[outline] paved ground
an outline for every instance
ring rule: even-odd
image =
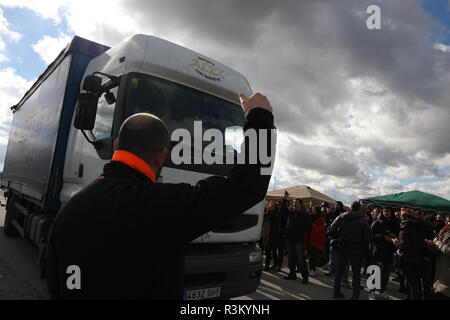
[[[0,299],[4,300],[7,299],[48,299],[48,294],[46,288],[45,281],[40,279],[39,270],[38,266],[35,260],[37,252],[28,241],[22,238],[8,238],[4,236],[3,228],[5,209],[2,205],[0,208]],[[2,192],[0,192],[0,202],[5,203]]]
[[[0,208],[0,299],[36,299],[40,300],[49,298],[46,288],[45,281],[40,279],[39,270],[36,260],[36,249],[26,240],[22,238],[8,238],[4,236],[3,227],[5,209],[2,205]],[[288,270],[285,265],[282,272],[270,271],[268,272],[264,271],[262,275],[261,283],[257,291],[249,295],[240,297],[233,299],[240,300],[324,300],[332,299],[333,278],[325,275],[325,271],[319,269],[316,276],[310,278],[310,283],[306,285],[301,284],[301,280],[291,281],[281,279],[287,274]],[[392,299],[404,299],[406,296],[397,292],[398,284],[390,281],[388,292]],[[343,292],[348,299],[351,295],[351,290],[343,288]],[[367,299],[367,292],[361,293],[361,299]],[[0,202],[5,202],[3,195],[0,195]],[[362,283],[365,288],[365,281],[363,278]]]
[[[327,269],[316,269],[316,275],[309,278],[310,282],[306,285],[301,283],[301,276],[294,281],[290,280],[284,280],[283,278],[289,271],[286,264],[280,273],[273,270],[263,272],[261,283],[256,292],[249,295],[240,297],[234,299],[245,300],[332,300],[333,289],[334,285],[334,278],[326,275]],[[407,296],[398,292],[399,286],[397,282],[390,281],[387,290],[391,300],[403,300]],[[366,287],[366,278],[361,277],[361,285],[364,290],[361,293],[360,300],[368,300],[368,291]],[[342,288],[342,292],[348,300],[352,295],[352,289]],[[382,300],[382,296],[376,295],[377,300]],[[348,279],[351,284],[351,271]]]

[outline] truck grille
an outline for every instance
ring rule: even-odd
[[[232,233],[242,231],[253,227],[257,225],[258,221],[258,215],[250,214],[244,214],[236,217],[228,221],[224,224],[220,226],[213,229],[212,231],[215,233]]]
[[[184,287],[186,288],[190,288],[198,286],[204,286],[220,284],[224,282],[225,282],[227,276],[227,272],[217,272],[213,273],[191,274],[185,274],[184,279]]]

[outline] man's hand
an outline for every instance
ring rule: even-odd
[[[270,113],[273,110],[266,96],[262,95],[261,93],[257,93],[253,94],[250,98],[247,98],[244,93],[240,93],[239,96],[242,108],[245,114],[246,114],[251,110],[257,108],[262,108],[268,110]]]

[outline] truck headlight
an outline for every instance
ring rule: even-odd
[[[258,262],[262,260],[262,252],[260,248],[256,248],[255,251],[250,252],[249,255],[249,263],[254,263]]]

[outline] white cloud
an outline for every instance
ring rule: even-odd
[[[9,57],[8,59],[4,54],[0,53],[0,62],[7,62],[9,61]]]
[[[59,13],[60,9],[64,8],[70,2],[67,0],[38,0],[40,1],[32,0],[0,0],[0,5],[6,7],[20,8],[24,8],[29,9],[35,12],[43,18],[48,19],[54,20],[55,24],[59,24],[61,21],[61,17]]]
[[[17,42],[19,41],[22,36],[20,33],[10,30],[9,22],[6,19],[3,15],[3,11],[0,7],[0,34],[4,36],[5,36],[12,41]]]
[[[9,58],[2,52],[5,50],[6,46],[4,39],[5,38],[16,43],[19,41],[22,36],[20,33],[11,30],[10,27],[9,23],[3,14],[3,11],[0,7],[0,62],[5,62],[9,61]]]
[[[19,75],[17,73],[15,69],[11,68],[8,68],[0,70],[0,168],[3,168],[4,157],[6,150],[10,128],[10,125],[12,117],[11,106],[17,104],[24,94],[31,86],[34,81],[28,81]]]
[[[436,43],[435,45],[434,43],[434,48],[438,50],[440,50],[444,52],[450,52],[450,46],[442,44],[443,43]]]
[[[58,38],[54,38],[49,36],[44,36],[44,38],[38,41],[36,44],[32,45],[33,50],[37,52],[41,58],[46,64],[50,64],[58,55],[61,51],[70,41],[72,37],[68,35],[61,33]]]
[[[114,45],[124,38],[135,33],[151,33],[148,28],[143,29],[143,27],[137,24],[133,16],[129,14],[124,14],[124,8],[130,7],[125,1],[115,0],[102,1],[82,0],[75,1],[65,0],[0,0],[0,5],[12,8],[25,8],[33,11],[40,16],[44,18],[53,20],[55,25],[59,25],[65,18],[69,30],[82,37],[108,45]]]
[[[0,121],[3,123],[10,121],[12,117],[12,114],[10,108],[13,105],[17,104],[22,97],[25,92],[30,88],[34,81],[28,81],[19,75],[14,68],[9,67],[4,69],[0,70]],[[5,128],[1,127],[0,129],[0,133],[4,133]]]

